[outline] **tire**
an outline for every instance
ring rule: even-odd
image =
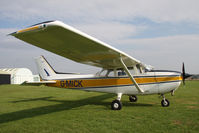
[[[162,107],[168,107],[170,104],[168,100],[166,99],[164,100],[162,100],[161,103]]]
[[[137,96],[133,95],[129,96],[129,101],[132,102],[136,102],[137,100]]]
[[[111,109],[114,110],[121,110],[122,108],[122,103],[118,100],[114,100],[111,104]]]

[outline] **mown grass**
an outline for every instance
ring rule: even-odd
[[[117,133],[122,132],[126,133],[131,132],[151,132],[156,133],[164,132],[162,133],[180,132],[178,133],[187,132],[193,133],[195,132],[199,132],[199,81],[188,81],[186,86],[181,86],[176,92],[174,98],[167,93],[166,97],[170,102],[170,107],[166,108],[161,107],[160,103],[161,99],[157,95],[143,96],[138,96],[138,103],[130,103],[127,96],[122,96],[123,109],[119,111],[112,111],[109,104],[115,99],[115,95],[111,94],[91,92],[86,92],[77,90],[63,89],[50,87],[38,86],[0,85],[0,132],[5,133],[64,133],[68,132],[79,133],[87,133],[91,132],[98,133]]]

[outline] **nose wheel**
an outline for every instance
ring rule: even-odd
[[[121,110],[122,108],[122,102],[120,101],[122,96],[122,93],[118,93],[117,95],[117,99],[112,101],[111,105],[111,109],[114,110]]]
[[[162,93],[161,97],[162,95],[163,99],[161,102],[162,107],[168,107],[170,104],[169,99],[168,101]]]
[[[114,100],[111,104],[112,111],[113,110],[121,110],[122,109],[122,105],[121,101],[117,100]]]

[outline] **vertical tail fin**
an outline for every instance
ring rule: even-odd
[[[54,70],[44,57],[45,56],[39,56],[39,57],[35,59],[38,71],[42,79],[47,79],[50,77],[48,76],[52,76],[56,75],[56,72]]]

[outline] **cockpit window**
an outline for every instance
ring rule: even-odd
[[[122,76],[126,76],[127,75],[124,70],[119,70],[121,69],[117,70],[113,70],[112,69],[108,70],[103,70],[97,73],[96,76],[103,77],[119,77],[117,76],[121,77]]]
[[[128,76],[123,68],[120,68],[116,69],[104,69],[96,74],[96,76],[103,77],[124,77]],[[128,67],[128,69],[132,75],[137,75],[142,74],[144,73],[144,69],[143,71],[142,65],[141,67],[140,64],[138,64],[132,67]]]

